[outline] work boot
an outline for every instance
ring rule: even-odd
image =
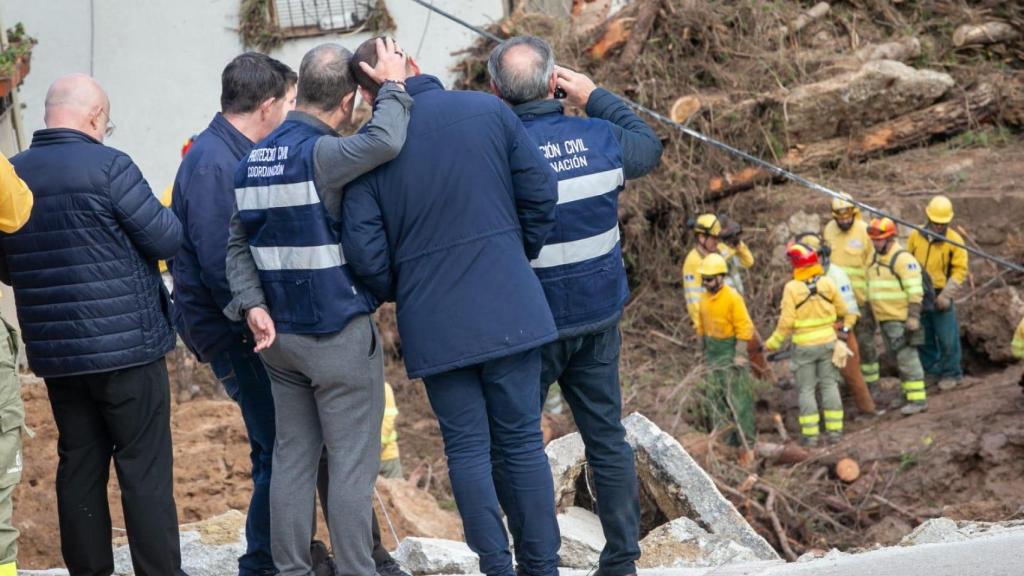
[[[890,402],[889,406],[892,410],[903,408],[906,402],[903,396],[897,396]]]
[[[924,401],[912,402],[905,405],[899,410],[903,416],[910,416],[927,410],[927,400]]]
[[[800,441],[801,446],[809,448],[814,448],[818,446],[819,442],[818,436],[801,436]]]
[[[841,441],[842,437],[842,432],[830,432],[826,434],[826,443],[829,445],[836,445]]]
[[[386,562],[376,567],[376,572],[377,576],[412,576],[409,572],[405,571],[399,563],[393,559],[388,562]]]
[[[310,546],[310,552],[312,564],[312,571],[315,576],[334,576],[337,572],[336,567],[328,551],[327,547],[322,541],[314,540]]]
[[[960,380],[955,378],[943,378],[939,380],[938,385],[939,390],[944,391],[950,391],[956,388],[960,384]]]
[[[940,381],[940,377],[935,374],[925,374],[924,380],[926,388],[934,388]]]

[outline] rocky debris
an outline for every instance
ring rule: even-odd
[[[1011,340],[1016,324],[1024,313],[1024,293],[1012,286],[1004,286],[987,293],[984,298],[973,298],[963,307],[960,324],[963,335],[971,349],[987,357],[994,362],[1007,362],[1012,360],[1011,349]]]
[[[479,572],[479,560],[477,555],[471,551],[467,545],[462,542],[431,538],[410,537],[403,539],[394,555],[396,560],[402,564],[406,569],[417,576],[444,574],[474,574]]]
[[[1021,34],[1014,26],[1006,22],[998,21],[992,21],[981,24],[965,24],[960,26],[955,30],[952,38],[954,46],[959,48],[967,46],[991,44],[1005,42],[1011,42],[1019,38]]]
[[[815,83],[794,87],[784,99],[784,108],[787,132],[792,140],[800,142],[813,142],[846,134],[859,127],[875,124],[927,106],[935,102],[954,86],[954,80],[950,75],[930,70],[919,70],[894,60],[874,60],[866,63],[858,70]],[[856,126],[845,123],[856,122]]]
[[[764,559],[752,550],[734,541],[730,538],[710,534],[689,518],[681,517],[661,526],[648,534],[640,543],[641,557],[637,566],[641,568],[686,568],[715,567],[729,564],[755,562]]]
[[[1024,521],[994,522],[959,522],[946,518],[936,518],[924,522],[899,542],[899,546],[912,546],[924,544],[946,544],[965,541],[970,539],[998,534],[1010,531],[1020,532],[1024,530]]]
[[[236,573],[238,569],[238,557],[245,553],[246,546],[244,536],[245,515],[237,510],[231,510],[223,514],[200,522],[182,525],[179,530],[183,571],[191,576],[219,576]],[[114,548],[115,576],[126,576],[134,574],[128,545],[123,545]]]
[[[383,545],[389,549],[395,549],[398,545],[391,531],[391,525],[400,539],[410,536],[438,538],[459,541],[463,539],[462,524],[457,514],[451,511],[442,509],[437,502],[428,492],[418,489],[414,483],[404,479],[390,479],[378,478],[376,485],[377,495],[374,499],[374,506],[381,523]],[[381,501],[386,505],[386,515],[381,513]]]
[[[629,442],[636,454],[638,476],[642,485],[641,491],[648,495],[662,516],[670,520],[687,516],[712,535],[731,540],[748,549],[760,560],[775,560],[779,558],[775,551],[744,519],[730,502],[722,496],[707,473],[693,460],[676,439],[665,433],[644,416],[634,413],[623,420]],[[572,504],[577,484],[585,463],[583,443],[578,434],[573,434],[550,443],[547,451],[554,479],[557,502],[564,506]]]
[[[884,518],[867,529],[866,534],[866,540],[874,542],[883,546],[891,546],[897,544],[912,531],[912,527],[906,520],[899,516],[895,515],[891,515]]]
[[[585,509],[577,507],[570,507],[563,514],[559,514],[557,519],[561,537],[560,560],[560,566],[568,568],[589,569],[597,565],[602,551],[606,542],[599,518],[593,513]]]

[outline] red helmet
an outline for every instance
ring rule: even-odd
[[[790,242],[787,246],[786,255],[790,262],[793,268],[803,268],[815,265],[819,263],[817,252],[813,249],[803,244],[794,242]]]
[[[875,218],[870,221],[868,228],[868,234],[871,239],[883,239],[892,237],[896,235],[896,224],[889,217],[883,217],[881,218]]]

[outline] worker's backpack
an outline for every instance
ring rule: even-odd
[[[805,304],[812,298],[816,296],[822,298],[830,304],[833,304],[833,300],[823,294],[819,293],[817,286],[818,281],[824,276],[816,276],[804,282],[809,291],[808,295],[800,302],[796,305],[796,309],[798,309]]]
[[[931,311],[935,309],[936,290],[928,272],[925,268],[918,263],[921,270],[923,292],[922,309],[924,310]],[[895,273],[894,266],[900,255],[907,254],[916,260],[912,253],[902,249],[897,251],[889,261],[887,265],[892,275],[896,277],[902,290],[904,289],[902,279],[899,275]],[[876,252],[875,256],[876,260],[878,256]]]

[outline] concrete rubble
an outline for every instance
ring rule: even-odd
[[[638,474],[645,493],[649,494],[655,505],[666,519],[688,518],[709,535],[730,540],[747,550],[758,560],[775,560],[780,557],[771,546],[748,524],[731,503],[718,491],[710,477],[687,453],[676,439],[660,430],[654,423],[638,413],[634,413],[623,420],[627,433],[627,440],[636,452]],[[550,443],[547,450],[555,486],[556,500],[562,506],[570,505],[575,497],[576,487],[585,465],[583,444],[578,434],[572,434]]]
[[[408,570],[417,576],[448,574],[471,574],[479,572],[479,561],[477,555],[471,551],[467,545],[461,542],[431,538],[410,537],[403,539],[394,557]]]
[[[558,515],[557,520],[561,535],[560,562],[560,567],[586,569],[596,566],[606,542],[598,517],[591,511],[577,507],[570,507],[563,513]]]
[[[642,553],[639,564],[640,568],[691,568],[723,566],[727,564],[755,562],[762,559],[757,553],[728,537],[710,534],[689,518],[681,517],[659,527],[649,533],[640,543]]]

